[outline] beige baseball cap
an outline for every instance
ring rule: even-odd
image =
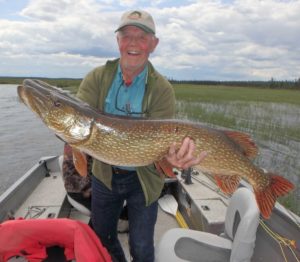
[[[136,26],[149,33],[155,34],[155,26],[154,21],[151,15],[145,11],[137,10],[132,10],[124,13],[121,18],[120,24],[116,31],[115,32],[119,31],[120,30],[126,26],[133,25],[131,26]]]

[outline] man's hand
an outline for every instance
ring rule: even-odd
[[[168,162],[174,167],[181,169],[186,169],[193,166],[198,164],[206,157],[207,153],[206,151],[201,152],[198,156],[194,156],[195,149],[195,145],[194,141],[190,138],[186,137],[183,141],[178,151],[176,153],[176,145],[175,143],[171,145],[168,153],[166,157],[165,157]]]

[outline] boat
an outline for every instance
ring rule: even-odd
[[[277,202],[275,206],[270,219],[265,220],[260,217],[251,188],[246,182],[242,182],[240,188],[231,196],[227,196],[220,191],[210,176],[201,173],[193,168],[184,172],[177,171],[177,178],[165,178],[165,185],[159,203],[159,209],[155,235],[156,261],[256,261],[300,261],[300,218]],[[0,224],[8,220],[26,219],[54,219],[65,218],[88,223],[90,213],[67,196],[62,177],[62,156],[46,156],[38,160],[36,164],[3,193],[0,197]],[[130,258],[128,248],[128,236],[126,232],[120,232],[119,237],[129,262]],[[19,261],[12,258],[8,261]],[[228,224],[232,233],[228,232]],[[247,217],[249,212],[251,217]]]

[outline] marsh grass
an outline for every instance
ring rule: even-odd
[[[299,159],[300,151],[300,92],[289,90],[266,90],[251,88],[223,87],[214,87],[210,86],[206,87],[180,85],[175,87],[177,102],[176,109],[177,107],[176,118],[185,119],[203,123],[209,126],[220,128],[227,128],[249,133],[257,144],[260,150],[259,154],[255,161],[255,164],[268,170],[273,171],[289,179],[297,186],[300,182],[300,163]],[[296,188],[292,193],[287,196],[280,199],[279,201],[299,215],[300,213],[300,189]]]
[[[283,103],[294,104],[300,106],[300,90],[276,89],[263,88],[243,87],[217,86],[209,85],[199,85],[177,84],[173,84],[176,96],[179,100],[184,100],[190,102],[196,101],[217,103],[218,102],[245,101],[264,102]]]

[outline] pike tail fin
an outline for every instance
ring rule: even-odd
[[[267,173],[270,177],[270,181],[269,185],[261,190],[255,189],[254,190],[255,195],[258,206],[263,217],[266,219],[270,218],[271,213],[274,206],[277,198],[286,194],[293,189],[294,189],[294,185],[291,182],[284,178],[278,175],[276,175],[272,173]]]

